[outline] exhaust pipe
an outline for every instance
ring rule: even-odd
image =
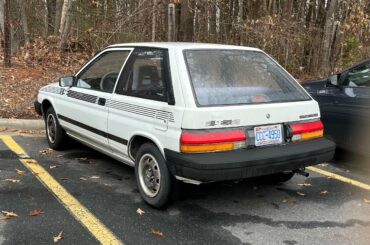
[[[305,168],[302,168],[298,169],[292,171],[296,174],[297,174],[301,175],[305,177],[309,177],[309,173],[305,171]]]

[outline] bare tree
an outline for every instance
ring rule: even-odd
[[[11,65],[11,39],[10,20],[10,0],[5,0],[4,9],[4,66],[6,67],[10,67]]]
[[[59,33],[59,31],[61,19],[61,14],[62,10],[63,0],[56,0],[55,12],[54,23],[54,35],[60,34]]]
[[[21,18],[22,25],[24,36],[25,45],[25,49],[24,60],[27,61],[29,57],[29,52],[30,40],[29,33],[28,22],[25,7],[25,1],[23,0],[18,0],[19,6],[20,6]]]
[[[333,31],[335,19],[335,11],[337,6],[338,0],[332,0],[327,3],[329,4],[328,9],[326,13],[325,23],[323,40],[322,51],[322,55],[321,70],[323,71],[327,71],[329,67],[330,61],[330,57],[331,45],[333,38]]]
[[[66,3],[67,1],[67,5],[65,11],[62,10],[61,27],[61,36],[60,47],[63,51],[64,50],[69,32],[72,19],[72,14],[71,12],[73,0],[65,0]],[[65,19],[63,24],[62,20],[64,15],[66,17],[64,17]],[[63,8],[64,10],[64,5]],[[63,26],[63,30],[62,28]]]
[[[71,0],[63,0],[63,3],[61,11],[61,16],[60,20],[59,33],[61,34],[63,33],[66,20],[66,17],[68,13],[68,9],[70,5]]]
[[[193,41],[193,35],[194,37],[193,28],[193,19],[194,17],[191,11],[190,10],[190,0],[182,0],[181,3],[181,10],[180,31],[179,36],[181,41]]]
[[[156,18],[157,14],[157,0],[153,0],[152,3],[153,4],[152,9],[152,37],[151,39],[153,43],[156,39],[156,22],[157,16]]]
[[[4,30],[4,8],[5,0],[0,0],[0,34],[3,34]]]

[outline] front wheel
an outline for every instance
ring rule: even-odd
[[[62,127],[60,125],[58,119],[54,110],[52,107],[49,107],[46,112],[45,117],[46,136],[48,143],[49,147],[55,150],[59,150],[63,149],[67,145],[68,137],[66,133]]]
[[[166,206],[169,202],[174,182],[175,181],[171,175],[167,167],[165,160],[160,152],[156,146],[150,143],[144,143],[139,149],[135,161],[135,172],[137,184],[141,195],[145,202],[154,207],[158,208],[162,208]]]

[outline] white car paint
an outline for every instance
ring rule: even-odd
[[[202,107],[196,105],[183,53],[186,49],[222,49],[262,51],[258,49],[246,47],[212,44],[178,43],[128,43],[113,45],[102,51],[93,59],[86,64],[76,75],[86,66],[102,53],[113,50],[127,50],[132,51],[136,47],[154,47],[168,49],[173,91],[176,103],[173,105],[163,102],[111,93],[73,87],[69,88],[62,88],[56,83],[41,88],[37,99],[41,103],[47,100],[51,103],[57,114],[65,115],[74,120],[120,138],[128,140],[126,145],[85,129],[59,118],[60,123],[69,135],[92,147],[132,166],[134,165],[134,160],[128,153],[131,141],[136,136],[143,136],[152,140],[158,147],[162,153],[167,149],[179,152],[179,139],[183,129],[206,129],[231,127],[228,125],[220,125],[212,126],[207,122],[214,121],[231,120],[235,123],[232,127],[273,124],[306,120],[314,120],[320,118],[320,111],[316,101],[312,100],[284,103]],[[69,90],[89,94],[93,96],[106,98],[108,106],[100,106],[96,103],[90,103],[65,96]],[[128,108],[133,108],[137,110],[150,110],[154,117],[148,117],[130,112]],[[301,118],[302,115],[313,115],[308,118]],[[163,120],[163,112],[168,116]],[[124,64],[120,72],[124,69]]]

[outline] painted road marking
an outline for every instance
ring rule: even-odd
[[[310,166],[310,167],[305,168],[307,169],[314,172],[324,175],[333,179],[336,179],[343,182],[359,187],[366,190],[370,190],[370,185],[354,180],[334,173],[315,167]]]
[[[0,136],[0,139],[14,152],[22,159],[19,159],[27,169],[28,168],[34,175],[58,200],[75,218],[79,222],[102,244],[123,244],[123,242],[118,238],[97,218],[85,207],[76,199],[61,185],[34,159],[25,159],[25,156],[28,156],[26,152],[15,142],[11,136]]]

